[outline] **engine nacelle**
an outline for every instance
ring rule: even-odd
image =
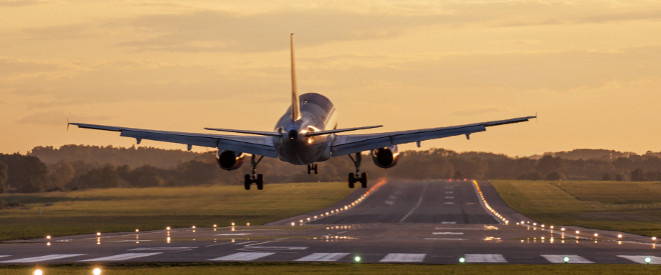
[[[219,150],[217,154],[217,162],[220,168],[228,171],[233,170],[240,168],[244,161],[245,154],[238,152],[222,150]]]
[[[396,165],[398,161],[399,152],[398,151],[398,147],[395,145],[391,147],[386,147],[372,150],[372,157],[374,162],[376,166],[383,168],[390,168]]]

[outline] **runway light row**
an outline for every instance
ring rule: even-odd
[[[309,222],[325,217],[331,216],[350,209],[356,206],[366,199],[369,195],[375,191],[380,187],[385,184],[385,179],[379,179],[377,183],[370,188],[363,194],[358,198],[349,204],[343,206],[335,209],[332,209],[323,213],[316,215],[303,218],[298,220],[298,225],[301,226]],[[291,227],[296,226],[297,222],[295,221],[290,222]]]
[[[509,220],[508,220],[489,205],[486,200],[481,189],[480,188],[476,180],[471,181],[473,182],[475,188],[479,195],[483,205],[491,214],[501,220],[505,225],[509,225]]]
[[[95,275],[101,275],[102,273],[102,272],[101,268],[95,267],[94,269],[93,267],[92,274]],[[34,270],[33,274],[36,275],[44,275],[44,271],[40,268],[38,268]]]

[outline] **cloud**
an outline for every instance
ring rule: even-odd
[[[0,78],[4,78],[13,77],[18,75],[42,73],[52,71],[58,68],[58,66],[50,63],[27,60],[24,60],[6,57],[0,57]]]
[[[25,6],[38,4],[42,4],[46,2],[47,1],[39,0],[0,0],[0,6],[12,6],[16,7],[21,6]]]
[[[17,122],[21,124],[46,125],[66,125],[68,118],[72,118],[78,121],[100,121],[109,119],[109,117],[105,116],[86,115],[76,114],[67,114],[63,112],[55,111],[50,111],[48,112],[39,112],[35,113],[25,116],[21,117]]]
[[[377,14],[368,16],[354,13],[330,10],[302,10],[297,11],[281,11],[269,13],[245,15],[231,12],[203,11],[182,14],[150,15],[137,18],[128,23],[138,31],[151,38],[122,42],[117,46],[132,48],[139,51],[172,51],[195,52],[221,51],[240,52],[252,52],[282,50],[287,48],[287,34],[292,32],[306,36],[306,47],[336,41],[372,40],[397,37],[403,35],[409,27],[430,23],[435,20],[433,16],[402,16]]]

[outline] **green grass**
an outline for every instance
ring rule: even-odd
[[[576,225],[585,227],[612,230],[652,236],[661,236],[661,182],[622,182],[600,181],[534,181],[494,180],[490,181],[503,199],[514,209],[531,218],[543,223],[561,225]]]
[[[257,225],[297,215],[329,206],[348,195],[353,190],[346,188],[346,183],[308,183],[274,184],[265,186],[264,190],[244,190],[242,186],[218,186],[167,188],[127,188],[99,189],[82,191],[0,195],[0,199],[8,203],[19,202],[23,206],[0,210],[0,240],[39,238],[49,234],[56,236],[94,233],[98,231],[105,232],[132,231],[136,228],[143,230],[161,229],[166,226],[181,227],[197,226],[210,227],[214,224],[226,226],[233,222],[240,224],[250,223]]]
[[[602,274],[606,275],[639,274],[660,274],[661,266],[656,265],[601,265],[597,264],[585,265],[485,265],[479,264],[469,265],[404,265],[382,264],[340,264],[318,263],[303,263],[299,264],[283,263],[198,263],[194,264],[138,264],[116,265],[102,267],[104,274],[238,274],[289,274],[294,273],[317,274],[466,274],[531,274],[532,271],[536,274]],[[45,274],[91,274],[91,269],[95,266],[79,265],[55,265],[41,267]],[[31,274],[35,269],[34,267],[16,266],[0,267],[0,275],[7,274]]]

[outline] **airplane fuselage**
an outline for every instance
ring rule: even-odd
[[[300,94],[300,115],[296,120],[292,119],[290,107],[275,125],[275,132],[284,133],[281,137],[273,137],[273,143],[278,153],[279,159],[292,164],[303,165],[328,160],[331,156],[330,149],[332,140],[335,136],[334,134],[313,136],[306,136],[306,134],[311,132],[335,129],[337,128],[337,124],[335,108],[331,101],[323,95],[315,93]]]

